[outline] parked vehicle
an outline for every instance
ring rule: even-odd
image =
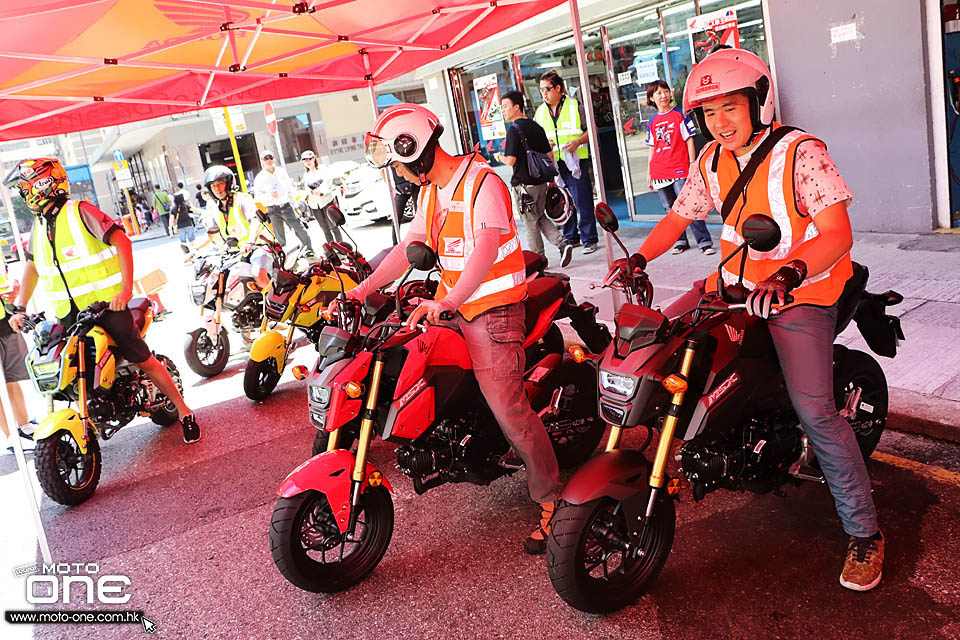
[[[324,245],[331,249],[331,257],[313,263],[300,272],[285,268],[285,255],[281,246],[275,243],[269,246],[276,265],[264,296],[264,313],[260,335],[253,344],[245,370],[243,383],[245,394],[252,400],[262,401],[271,394],[278,383],[286,364],[295,329],[300,329],[311,343],[316,344],[326,322],[321,314],[337,295],[353,288],[372,272],[363,255],[341,242]],[[342,215],[331,210],[331,219],[342,222]],[[337,257],[337,253],[341,254],[346,262]],[[285,334],[278,329],[285,325]]]
[[[509,447],[477,386],[465,343],[455,323],[441,323],[422,330],[406,328],[403,319],[419,298],[431,295],[427,283],[408,283],[404,279],[393,298],[376,292],[361,303],[344,300],[338,307],[337,326],[325,326],[319,345],[319,359],[309,378],[310,418],[319,431],[314,447],[322,443],[325,450],[298,467],[281,483],[271,525],[271,548],[277,568],[292,584],[312,592],[332,592],[349,588],[372,571],[385,553],[395,525],[390,483],[381,470],[366,460],[374,434],[397,445],[397,468],[411,479],[418,494],[452,481],[485,485],[518,469],[507,454]],[[597,414],[596,368],[592,359],[551,352],[526,368],[524,379],[531,405],[543,419],[561,466],[568,467],[582,463],[600,442],[605,426]],[[558,306],[564,304],[564,282],[559,280],[553,285],[531,293],[527,300],[526,344],[533,344],[546,333]],[[433,269],[437,256],[422,243],[411,243],[407,256],[418,270]]]
[[[170,426],[179,419],[174,403],[158,390],[146,374],[120,356],[112,339],[98,323],[109,304],[98,302],[79,313],[75,324],[69,327],[45,319],[43,313],[27,316],[24,322],[26,329],[33,332],[34,345],[26,358],[27,369],[36,390],[57,400],[77,404],[77,409],[65,408],[52,412],[41,421],[34,433],[36,470],[41,487],[52,500],[65,505],[77,505],[91,497],[97,487],[101,472],[100,439],[106,440],[138,416],[148,416],[159,426]],[[134,298],[128,305],[140,334],[145,336],[153,317],[151,302],[145,298]],[[171,359],[159,354],[153,354],[164,364],[178,388],[182,388],[179,373]]]
[[[672,319],[634,300],[652,293],[646,274],[626,274],[615,268],[601,285],[625,291],[629,300],[616,315],[616,335],[600,361],[600,414],[612,427],[604,453],[590,460],[568,481],[547,542],[547,567],[554,589],[569,605],[586,612],[612,611],[635,601],[655,579],[666,561],[674,540],[675,506],[681,479],[668,477],[666,463],[675,436],[683,442],[679,450],[680,472],[690,485],[695,501],[718,489],[766,493],[788,482],[825,481],[790,401],[765,321],[743,313],[747,291],[738,284],[704,296],[695,309]],[[888,392],[883,370],[870,354],[834,345],[834,388],[838,410],[851,424],[864,457],[870,457],[880,438],[887,418]],[[898,319],[886,315],[884,309],[903,300],[897,292],[866,293],[867,269],[857,265],[840,299],[837,334],[854,318],[873,351],[892,358],[901,335]],[[737,251],[769,251],[779,243],[780,229],[770,217],[754,214],[742,226],[745,241]],[[648,430],[645,444],[637,450],[619,449],[622,430],[640,426]],[[597,206],[597,219],[610,236],[616,237],[616,218],[605,204]],[[661,432],[652,462],[643,454],[656,429]]]
[[[224,252],[197,259],[194,269],[196,281],[190,286],[192,301],[201,307],[203,326],[187,333],[184,345],[184,355],[189,368],[203,377],[212,377],[222,372],[230,356],[230,342],[227,329],[222,322],[222,315],[225,311],[230,313],[230,323],[245,345],[253,343],[253,334],[261,328],[263,317],[263,287],[268,276],[261,262],[248,256],[244,256],[235,243]]]
[[[12,223],[8,220],[0,220],[0,252],[5,262],[13,262],[19,260],[19,255],[16,244],[15,236],[13,232]],[[21,233],[21,248],[26,251],[29,235],[25,233]]]

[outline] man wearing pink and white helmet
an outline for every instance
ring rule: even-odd
[[[853,241],[846,207],[854,198],[827,152],[823,142],[795,128],[775,122],[772,78],[764,62],[751,52],[737,49],[722,49],[709,55],[690,72],[684,91],[684,111],[691,114],[710,143],[703,148],[670,212],[651,232],[635,255],[617,262],[621,268],[640,268],[666,251],[693,220],[702,220],[715,208],[724,218],[721,239],[722,258],[726,258],[742,241],[741,225],[751,213],[769,214],[781,229],[781,243],[769,253],[749,252],[744,268],[744,283],[749,290],[746,311],[767,320],[792,403],[815,452],[850,543],[839,582],[846,588],[866,592],[881,581],[884,547],[871,494],[870,480],[852,428],[836,409],[833,392],[832,358],[838,299],[853,269],[849,253]],[[715,273],[671,306],[667,315],[675,316],[691,308],[705,291],[716,291],[718,277]],[[723,267],[720,275],[728,285],[738,282],[739,259]],[[754,156],[755,173],[736,192],[730,193]],[[781,310],[776,316],[770,314],[774,304]],[[785,304],[789,292],[794,302]]]
[[[402,103],[383,112],[365,139],[368,163],[378,168],[393,167],[402,178],[421,186],[415,216],[404,239],[385,258],[371,276],[346,295],[358,301],[402,275],[407,268],[406,247],[413,241],[426,242],[438,255],[442,278],[434,300],[422,302],[407,319],[412,328],[422,319],[429,324],[437,323],[442,312],[454,312],[479,386],[506,439],[525,465],[531,498],[541,505],[541,521],[523,546],[528,554],[543,554],[560,491],[557,459],[540,417],[531,409],[522,381],[525,281],[525,266],[508,188],[478,153],[452,157],[437,144],[443,129],[436,115],[422,106]]]

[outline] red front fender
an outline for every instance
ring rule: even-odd
[[[339,449],[321,453],[307,460],[291,472],[280,485],[277,492],[280,497],[289,498],[309,490],[318,491],[327,497],[341,532],[346,530],[350,514],[350,500],[351,476],[355,462],[355,456],[347,450]],[[374,472],[379,472],[379,468],[367,462],[365,472],[365,481]],[[392,487],[384,477],[381,483],[392,493]],[[364,481],[361,488],[361,493],[369,484]]]

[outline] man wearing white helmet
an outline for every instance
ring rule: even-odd
[[[452,157],[437,144],[443,129],[436,115],[420,105],[399,104],[383,112],[365,139],[369,163],[378,168],[393,166],[402,177],[421,186],[416,214],[403,241],[388,254],[376,271],[347,296],[358,301],[402,275],[407,266],[405,248],[413,241],[425,242],[438,253],[442,277],[435,300],[424,302],[412,312],[408,322],[413,327],[422,319],[429,324],[437,323],[442,312],[457,312],[456,319],[466,343],[478,384],[505,436],[525,464],[531,499],[541,504],[541,521],[523,546],[528,554],[543,554],[560,489],[557,461],[545,428],[526,397],[522,381],[524,323],[525,269],[508,189],[479,154]]]
[[[775,122],[772,77],[762,59],[745,50],[724,49],[711,54],[692,69],[684,90],[684,111],[693,115],[702,133],[712,140],[701,152],[682,191],[667,216],[657,224],[633,257],[616,261],[621,268],[644,268],[647,262],[665,253],[693,220],[702,220],[715,208],[725,218],[720,242],[724,259],[742,242],[741,224],[752,213],[770,214],[781,230],[781,243],[772,251],[760,254],[750,250],[744,266],[744,283],[749,290],[746,311],[767,320],[792,403],[815,452],[850,543],[839,582],[846,588],[866,592],[881,581],[884,547],[866,468],[852,428],[836,409],[833,392],[832,354],[838,299],[852,271],[850,252],[852,237],[846,206],[854,198],[827,152],[823,142],[799,130]],[[713,275],[666,311],[672,317],[692,307],[704,291],[717,291],[717,275]],[[725,284],[737,283],[740,260],[733,260],[721,271]],[[749,175],[753,167],[756,173],[744,184],[740,172]],[[770,315],[773,305],[780,307],[777,316]],[[785,304],[789,292],[794,302]]]

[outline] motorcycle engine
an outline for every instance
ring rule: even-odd
[[[402,472],[413,480],[415,490],[419,494],[446,482],[472,482],[485,485],[499,474],[498,459],[506,449],[505,442],[497,442],[489,434],[476,429],[477,421],[468,417],[454,420],[444,420],[425,438],[397,449],[397,465]]]
[[[741,429],[736,429],[728,438],[704,444],[695,439],[684,444],[680,449],[681,471],[693,487],[694,500],[699,500],[714,489],[747,490],[759,493],[766,493],[783,483],[791,464],[800,454],[802,434],[794,420],[770,418],[754,418]]]
[[[108,394],[90,398],[87,404],[89,414],[94,423],[101,427],[105,427],[103,433],[104,439],[108,439],[116,429],[128,423],[136,417],[143,404],[139,395],[141,388],[137,381],[135,375],[124,375],[120,373],[116,378],[113,386]]]
[[[262,305],[249,301],[236,309],[231,316],[231,321],[234,328],[238,331],[247,331],[260,328],[262,320]]]

